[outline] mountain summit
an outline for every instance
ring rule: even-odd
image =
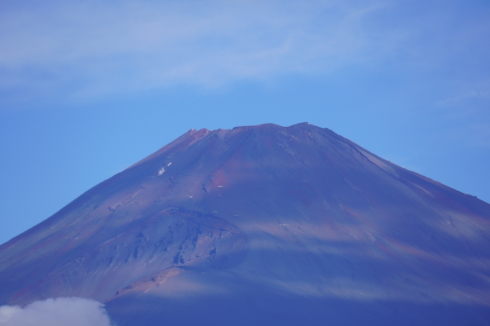
[[[387,161],[329,130],[303,123],[287,127],[270,124],[234,128],[230,130],[191,130],[158,151],[91,189],[46,220],[0,247],[0,304],[24,304],[51,297],[76,297],[91,298],[105,303],[109,313],[119,326],[138,325],[295,325],[490,325],[490,205],[474,197],[459,192]]]

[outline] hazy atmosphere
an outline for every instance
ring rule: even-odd
[[[286,126],[305,121],[332,130],[384,158],[461,191],[490,202],[490,59],[490,5],[488,1],[328,1],[207,1],[0,1],[0,168],[2,172],[0,194],[1,244],[50,216],[88,189],[150,154],[190,129],[212,129],[269,123]]]

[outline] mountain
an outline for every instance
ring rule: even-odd
[[[158,151],[91,189],[46,220],[0,247],[0,304],[25,304],[46,298],[74,296],[104,301],[111,317],[119,326],[134,325],[325,325],[490,325],[490,205],[472,196],[464,194],[387,161],[329,130],[304,123],[286,127],[270,124],[234,128],[230,130],[191,130]]]

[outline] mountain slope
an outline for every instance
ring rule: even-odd
[[[206,321],[210,324],[300,324],[323,325],[327,322],[342,325],[400,322],[433,324],[436,320],[459,326],[463,320],[481,324],[490,318],[490,205],[386,161],[327,129],[301,124],[285,128],[269,124],[226,130],[191,130],[160,150],[88,191],[47,220],[0,247],[0,303],[24,304],[47,297],[76,296],[92,298],[107,303],[108,309],[120,325],[130,325],[145,317],[149,326],[163,319],[172,324]]]

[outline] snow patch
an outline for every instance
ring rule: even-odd
[[[170,162],[166,165],[169,166],[173,165],[172,164],[172,162]]]
[[[158,176],[160,176],[166,171],[164,167],[162,167],[158,172]]]

